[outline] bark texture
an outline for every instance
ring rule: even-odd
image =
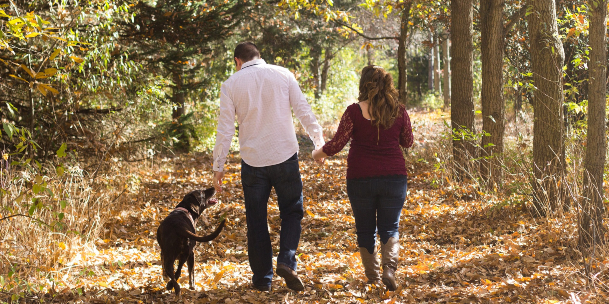
[[[440,60],[440,40],[438,36],[437,35],[434,39],[434,48],[433,46],[434,54],[434,86],[435,92],[441,94],[442,90],[441,83],[441,78],[440,73],[441,75]]]
[[[183,78],[180,70],[173,70],[173,81],[175,85],[173,89],[173,93],[172,100],[174,107],[172,113],[172,118],[177,119],[181,117],[181,116],[185,114],[185,93],[183,89]]]
[[[555,210],[567,200],[564,191],[565,157],[564,141],[563,104],[564,100],[563,89],[562,68],[564,60],[564,54],[562,42],[559,38],[556,14],[556,4],[554,0],[529,0],[530,13],[528,19],[531,60],[534,84],[536,88],[533,94],[534,118],[533,163],[536,181],[534,183],[534,199],[536,210],[540,215],[545,215],[549,209]]]
[[[400,35],[398,41],[398,68],[399,72],[398,87],[399,99],[402,104],[406,104],[407,100],[407,69],[406,46],[406,42],[408,35],[408,31],[410,12],[412,1],[406,1],[402,10],[400,25]]]
[[[474,147],[471,142],[470,134],[474,132],[473,76],[473,5],[472,0],[453,0],[451,3],[451,32],[452,44],[451,49],[452,61],[451,116],[451,125],[453,132],[453,151],[455,174],[456,180],[461,180],[469,175],[470,169],[470,160],[474,155]]]
[[[433,34],[430,30],[429,35],[429,41],[431,45],[429,50],[428,61],[428,87],[429,93],[433,93],[434,91],[434,76],[435,64],[434,43],[435,43]]]
[[[486,134],[482,138],[482,156],[480,164],[480,172],[483,179],[489,186],[500,186],[502,179],[502,162],[505,108],[503,94],[503,52],[504,48],[503,19],[504,0],[481,0],[480,8],[481,14],[481,28],[482,84],[481,99],[483,122],[483,130]]]
[[[450,107],[451,93],[450,69],[450,61],[449,40],[449,36],[447,35],[442,44],[443,69],[443,92],[444,106],[444,110],[446,110]]]
[[[607,149],[606,144],[606,124],[605,120],[606,110],[606,64],[607,60],[606,39],[606,30],[607,1],[590,0],[588,5],[590,9],[590,25],[589,30],[590,48],[589,79],[588,122],[586,151],[584,163],[585,170],[584,175],[584,196],[582,204],[582,213],[579,230],[579,241],[581,245],[587,247],[594,244],[598,244],[602,242],[605,231],[602,221],[605,212],[603,202],[603,173]]]

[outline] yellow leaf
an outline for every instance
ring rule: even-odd
[[[51,85],[43,84],[38,84],[39,88],[41,86],[45,89],[51,92],[55,95],[59,94],[59,92],[55,89],[50,86]],[[46,97],[46,94],[45,95]]]
[[[56,49],[51,55],[49,59],[52,61],[53,60],[59,55],[61,51],[60,49]]]
[[[27,83],[29,83],[28,81],[22,78],[11,74],[10,76],[9,74],[9,76],[23,81]]]
[[[59,244],[58,242],[58,247],[59,247],[64,250],[66,249],[66,247],[65,243],[61,242]]]
[[[99,282],[99,286],[104,287],[106,287],[107,289],[108,285],[106,282]]]
[[[44,73],[49,77],[53,76],[57,73],[57,69],[53,68],[49,68],[45,69]]]
[[[221,279],[225,272],[225,270],[221,270],[223,271],[218,272],[215,276],[213,280],[213,283],[216,283]]]
[[[25,38],[32,38],[37,36],[41,34],[37,32],[32,32],[34,33],[31,33],[25,36]]]
[[[35,78],[35,73],[26,66],[27,65],[21,64],[21,68],[25,70],[32,78]]]
[[[37,88],[41,93],[42,94],[45,96],[47,96],[48,91],[46,90],[44,86],[40,85],[38,85]]]
[[[71,56],[69,57],[77,63],[82,63],[84,60],[81,58],[75,56]]]
[[[314,217],[316,216],[311,212],[308,210],[306,210],[306,212],[309,216]]]

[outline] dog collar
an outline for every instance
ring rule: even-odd
[[[187,216],[191,222],[193,226],[194,229],[195,227],[195,222],[190,213],[186,208],[181,207],[177,207],[177,208],[173,209],[179,211],[186,213]]]

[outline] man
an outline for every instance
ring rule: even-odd
[[[214,186],[218,192],[222,191],[223,168],[235,130],[234,120],[236,114],[239,127],[240,154],[242,158],[241,173],[246,213],[249,263],[253,273],[252,283],[254,288],[264,291],[270,290],[273,275],[272,264],[273,252],[267,222],[267,205],[271,190],[274,186],[277,195],[281,221],[280,250],[277,259],[276,274],[284,278],[287,286],[291,289],[298,291],[303,290],[304,286],[297,274],[295,253],[300,239],[303,208],[302,181],[300,175],[298,161],[298,145],[293,124],[292,110],[314,142],[316,150],[324,145],[322,131],[293,74],[285,68],[268,64],[262,59],[256,46],[250,42],[243,42],[236,46],[234,56],[237,71],[221,85],[220,108],[216,142],[213,155]]]

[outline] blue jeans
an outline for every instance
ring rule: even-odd
[[[347,192],[353,211],[355,222],[358,246],[366,248],[372,254],[375,248],[377,231],[383,244],[387,242],[390,237],[399,238],[399,223],[401,211],[403,207],[407,191],[407,176],[392,176],[388,177],[375,177],[359,179],[347,179]]]
[[[246,215],[249,263],[253,273],[252,283],[257,286],[270,286],[273,275],[272,262],[273,252],[267,222],[267,206],[271,190],[274,186],[277,197],[281,220],[280,243],[280,250],[277,260],[277,264],[283,264],[295,270],[297,265],[295,253],[299,243],[301,232],[301,221],[303,217],[303,206],[302,183],[297,154],[294,154],[291,158],[279,164],[265,167],[253,167],[242,161],[241,165],[241,177],[243,186]]]

